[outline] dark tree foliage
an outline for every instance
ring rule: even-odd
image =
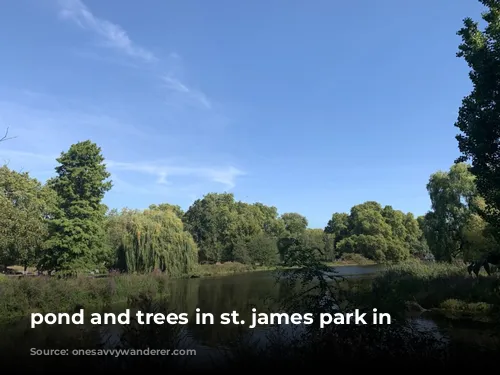
[[[60,165],[56,167],[57,176],[49,181],[48,185],[56,192],[58,209],[49,224],[51,236],[46,245],[47,250],[40,263],[40,269],[51,271],[78,272],[96,270],[105,258],[105,235],[104,224],[106,208],[101,202],[106,192],[111,189],[112,185],[110,181],[106,181],[110,175],[107,171],[100,148],[95,144],[89,141],[85,141],[73,145],[57,159]]]
[[[470,68],[469,76],[473,86],[471,93],[463,99],[455,125],[462,133],[456,136],[462,156],[456,162],[472,161],[471,171],[477,178],[477,185],[479,193],[485,199],[487,206],[486,214],[493,223],[500,228],[500,105],[499,101],[500,91],[500,0],[479,0],[488,10],[481,15],[486,24],[484,31],[480,31],[478,23],[469,18],[465,18],[463,28],[459,30],[458,34],[462,39],[457,56],[464,59]]]

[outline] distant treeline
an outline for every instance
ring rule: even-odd
[[[476,191],[474,178],[465,164],[456,164],[447,172],[438,172],[432,175],[427,186],[433,208],[422,218],[370,201],[352,207],[349,213],[334,213],[324,229],[308,229],[308,219],[297,212],[279,214],[276,207],[238,201],[229,193],[210,193],[195,201],[185,213],[179,206],[166,203],[151,205],[147,210],[110,210],[102,203],[103,195],[113,187],[100,148],[89,140],[73,145],[57,159],[56,175],[44,184],[24,173],[14,171],[5,166],[0,169],[0,263],[5,266],[16,265],[35,267],[40,271],[61,273],[102,272],[113,268],[127,273],[160,271],[172,276],[188,275],[197,263],[236,262],[255,265],[270,266],[286,263],[286,255],[291,249],[307,251],[318,260],[330,262],[348,254],[357,254],[377,262],[398,262],[413,257],[450,261],[456,258],[472,259],[480,253],[497,246],[488,226],[479,213],[485,203]]]

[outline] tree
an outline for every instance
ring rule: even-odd
[[[200,261],[220,262],[237,260],[246,263],[251,261],[253,254],[247,254],[249,242],[254,238],[263,235],[267,238],[276,240],[286,232],[284,221],[278,218],[277,208],[267,206],[261,203],[250,204],[235,200],[233,194],[226,193],[222,194],[211,193],[195,201],[189,208],[183,217],[183,221],[187,229],[192,235],[200,250]]]
[[[182,219],[184,215],[184,212],[180,206],[166,203],[162,203],[157,205],[153,204],[149,206],[149,209],[153,210],[154,209],[165,210],[169,210],[173,212],[178,218]]]
[[[418,258],[423,259],[427,259],[431,254],[426,240],[425,235],[420,223],[419,219],[424,220],[419,218],[416,219],[412,213],[407,213],[405,217],[404,223],[406,231],[405,236],[404,242],[408,244],[410,251],[411,255]]]
[[[279,260],[279,253],[276,238],[271,238],[263,232],[249,239],[248,242],[242,241],[235,246],[235,260],[245,263],[250,263],[258,265],[267,266],[275,265]]]
[[[464,59],[470,68],[469,77],[473,85],[471,93],[463,99],[455,126],[462,132],[456,136],[462,156],[456,162],[471,162],[471,172],[476,178],[477,187],[481,196],[485,198],[487,209],[485,213],[491,222],[500,228],[500,102],[500,0],[479,0],[488,10],[481,15],[486,24],[484,31],[479,30],[478,23],[469,18],[464,19],[464,25],[457,33],[462,39],[457,56]]]
[[[378,202],[369,201],[356,205],[351,208],[350,214],[340,213],[335,213],[325,228],[325,233],[331,234],[335,239],[335,251],[337,256],[346,253],[358,253],[369,259],[380,261],[398,262],[406,259],[411,255],[416,256],[425,251],[423,235],[417,221],[411,213],[406,214],[389,206],[382,207]]]
[[[337,249],[337,243],[347,236],[349,233],[349,215],[346,213],[334,213],[328,223],[324,230],[326,233],[331,235],[333,240],[333,250],[336,251]]]
[[[431,202],[431,210],[425,216],[425,229],[427,242],[431,251],[437,260],[450,261],[463,255],[464,245],[464,240],[463,231],[473,213],[476,212],[478,199],[474,176],[471,174],[467,165],[462,163],[452,165],[448,173],[440,171],[431,175],[427,187]]]
[[[122,270],[129,272],[150,272],[157,270],[167,273],[170,277],[175,277],[188,274],[192,271],[198,260],[198,250],[192,236],[185,230],[181,220],[174,211],[169,209],[164,210],[156,208],[142,211],[124,209],[121,213],[109,217],[108,234],[118,262],[117,267]]]
[[[333,246],[333,236],[321,229],[314,228],[307,228],[305,232],[300,237],[303,246],[307,248],[314,249],[316,254],[317,258],[321,260],[330,262],[334,260],[335,256]]]
[[[462,249],[462,256],[464,261],[469,262],[477,260],[481,258],[488,253],[492,252],[498,252],[500,249],[496,231],[496,228],[486,221],[480,213],[484,210],[485,204],[484,199],[480,197],[476,197],[474,200],[473,207],[474,208],[461,229]]]
[[[5,265],[17,264],[24,266],[25,273],[27,267],[36,265],[44,242],[48,234],[47,220],[53,210],[54,196],[52,191],[35,179],[30,177],[28,173],[20,173],[10,170],[6,165],[0,168],[0,260]]]
[[[50,238],[46,244],[47,250],[40,264],[41,269],[50,271],[79,272],[90,271],[103,266],[104,259],[106,259],[105,232],[104,225],[107,208],[101,203],[105,193],[111,189],[112,185],[111,181],[106,181],[110,176],[106,169],[100,147],[90,141],[84,141],[72,145],[67,152],[63,152],[57,160],[59,164],[56,168],[57,176],[48,181],[48,185],[54,190],[57,196],[57,203],[58,207],[53,218],[49,222]]]
[[[232,244],[238,240],[232,236],[236,213],[234,195],[229,193],[220,194],[214,193],[208,193],[203,198],[195,201],[186,212],[183,219],[186,229],[190,232],[198,246],[200,253],[199,260],[213,262],[221,262],[230,254],[232,254]]]
[[[308,225],[308,220],[303,216],[297,213],[284,213],[281,217],[285,225],[286,230],[291,237],[297,237],[301,235],[306,229]]]
[[[391,236],[391,226],[386,221],[386,219],[383,215],[382,207],[378,202],[369,201],[352,207],[349,220],[351,234],[356,235],[379,235],[386,238]]]
[[[376,235],[354,234],[340,241],[338,245],[338,250],[342,253],[356,253],[360,254],[366,258],[381,262],[386,260],[386,255],[388,247],[386,238],[380,235]]]
[[[272,237],[279,238],[284,235],[286,230],[285,223],[279,216],[277,208],[273,206],[268,206],[258,202],[251,205],[256,209],[258,209],[258,213],[256,213],[258,220],[261,224],[263,231],[268,235]]]

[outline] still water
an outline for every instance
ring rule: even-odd
[[[252,308],[256,308],[258,312],[276,312],[277,304],[285,295],[287,289],[277,283],[274,272],[257,272],[230,276],[194,279],[172,280],[170,286],[169,309],[179,313],[189,313],[189,323],[182,328],[185,337],[182,347],[197,350],[196,363],[200,366],[205,358],[207,363],[217,356],[218,348],[230,345],[233,339],[247,334],[251,335],[253,340],[258,339],[264,341],[269,327],[263,326],[250,330]],[[74,342],[77,348],[79,339],[86,334],[81,327],[71,326],[41,326],[31,330],[27,320],[0,327],[0,350],[14,347],[28,352],[30,348],[40,348],[48,345],[63,347],[69,342]],[[436,335],[452,336],[459,340],[483,340],[486,333],[484,327],[461,322],[455,322],[447,320],[435,320],[416,318],[413,322],[418,329],[434,331]],[[337,268],[338,275],[349,277],[368,277],[379,270],[378,266],[346,266]],[[244,325],[221,325],[219,319],[221,314],[236,311],[240,314],[239,319],[245,321]],[[213,325],[204,325],[196,324],[194,315],[197,308],[202,312],[214,314],[215,320]],[[108,345],[114,346],[113,338],[117,339],[121,327],[115,326],[106,328]],[[161,327],[147,327],[153,331],[152,334],[160,337],[168,334],[165,326]],[[121,314],[128,306],[124,305],[115,307],[113,312]],[[102,332],[94,337],[89,340],[102,341]]]

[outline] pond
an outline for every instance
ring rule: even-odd
[[[280,312],[273,309],[278,301],[283,298],[286,289],[276,282],[274,273],[263,271],[229,276],[174,280],[170,281],[171,296],[169,298],[169,308],[178,313],[190,313],[189,323],[182,328],[186,336],[183,347],[197,350],[197,365],[204,366],[204,361],[211,361],[219,348],[230,343],[236,336],[246,332],[251,333],[253,338],[265,339],[265,335],[269,327],[263,326],[250,330],[248,326],[252,320],[251,316],[252,308],[256,308],[258,312]],[[66,342],[74,341],[75,335],[82,335],[82,327],[70,326],[40,326],[32,330],[27,319],[0,328],[0,350],[14,347],[28,352],[30,348],[42,348],[48,345],[64,346]],[[485,340],[487,330],[484,325],[441,319],[435,320],[415,318],[413,323],[421,329],[434,331],[438,335],[446,336],[458,340]],[[349,277],[367,277],[379,270],[379,266],[346,266],[337,268],[338,275]],[[218,318],[222,313],[231,313],[236,310],[240,315],[239,319],[245,320],[245,325],[221,325]],[[214,314],[215,320],[213,325],[201,325],[195,324],[194,314],[197,308],[202,312]],[[113,307],[113,312],[120,313],[126,310],[126,305]],[[108,327],[108,331],[117,336],[120,327]],[[100,340],[96,336],[93,340]]]

